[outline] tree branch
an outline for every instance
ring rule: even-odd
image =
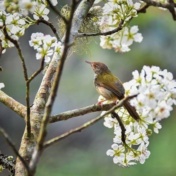
[[[176,20],[176,13],[174,7],[176,7],[176,3],[173,2],[173,0],[168,0],[168,3],[162,3],[157,1],[149,0],[141,0],[144,2],[149,6],[147,7],[151,6],[164,8],[169,10],[172,16],[174,21]]]
[[[41,112],[44,108],[50,92],[51,86],[51,80],[53,80],[56,71],[56,67],[60,61],[59,62],[59,57],[53,57],[52,61],[50,63],[46,72],[44,76],[41,84],[35,99],[34,102],[32,109],[36,112]],[[83,20],[88,12],[88,11],[92,4],[93,4],[94,0],[83,0],[79,5],[76,10],[75,13],[72,23],[72,27],[70,33],[69,44],[73,43],[73,42],[78,31],[81,25]],[[89,8],[87,8],[88,6]]]
[[[39,150],[42,149],[42,148],[46,133],[46,129],[49,119],[49,117],[51,113],[52,108],[56,95],[57,90],[60,84],[61,77],[63,70],[64,65],[66,58],[69,47],[69,40],[70,36],[71,26],[72,21],[74,12],[76,7],[75,7],[73,3],[72,8],[69,21],[67,25],[67,29],[65,37],[64,46],[63,52],[56,70],[56,75],[54,79],[53,84],[51,88],[51,92],[47,102],[46,105],[43,120],[42,118],[41,129],[39,135],[38,142]]]
[[[27,81],[28,82],[30,83],[38,74],[40,74],[44,67],[44,63],[45,59],[43,57],[40,65],[40,68],[29,77]]]
[[[85,37],[98,36],[102,35],[105,36],[113,34],[121,30],[123,26],[124,22],[124,20],[121,20],[118,27],[117,28],[110,31],[105,32],[91,33],[80,33],[76,36],[79,37]]]
[[[37,23],[38,24],[39,23],[43,23],[49,26],[53,32],[56,37],[58,41],[62,41],[61,40],[58,34],[57,35],[57,31],[53,24],[48,21],[45,20],[41,18],[42,19],[37,20],[36,24]]]
[[[176,5],[173,0],[168,0],[168,1],[171,6],[169,7],[168,8],[168,9],[170,12],[174,20],[176,21],[176,16],[175,7]]]
[[[25,118],[26,114],[26,107],[20,103],[9,96],[1,90],[0,91],[0,102],[1,102],[15,112],[20,116],[23,118]]]
[[[56,92],[59,86],[63,68],[66,58],[70,44],[72,44],[75,38],[75,34],[79,29],[82,23],[83,19],[86,15],[93,4],[94,0],[83,0],[79,5],[75,11],[76,6],[75,1],[73,1],[71,11],[69,22],[68,21],[66,33],[64,37],[64,47],[62,55],[60,59],[55,57],[51,61],[46,73],[45,74],[47,78],[51,78],[47,81],[51,82],[52,78],[54,78],[52,83],[54,84],[51,87],[51,93],[49,89],[50,87],[51,86],[47,86],[48,82],[45,82],[45,76],[42,82],[38,92],[36,96],[36,98],[34,102],[34,109],[32,110],[37,110],[37,111],[41,110],[41,106],[43,110],[44,108],[44,116],[42,120],[40,130],[38,136],[38,142],[36,147],[34,150],[30,163],[30,168],[34,173],[38,161],[42,152],[44,139],[45,139],[46,131],[46,127],[48,123],[52,107],[53,104],[56,96]],[[36,101],[37,103],[39,99],[40,104],[36,104]],[[52,74],[50,74],[50,70],[53,70]],[[45,105],[46,99],[47,100],[46,107]],[[55,63],[54,65],[52,64]],[[42,100],[45,99],[44,101]]]
[[[175,4],[173,0],[168,0],[169,3],[165,4],[160,2],[149,0],[141,0],[146,3],[141,9],[137,10],[137,13],[146,13],[147,8],[149,8],[151,6],[160,7],[165,8],[169,10],[174,20],[176,20],[176,13],[174,7],[176,7],[176,2]],[[116,29],[109,31],[105,32],[89,33],[80,33],[76,36],[79,37],[85,37],[100,36],[102,36],[100,35],[105,36],[113,34],[121,30],[123,26],[124,22],[124,20],[121,20],[118,27]],[[133,17],[130,19],[131,20]]]
[[[125,133],[126,129],[121,119],[118,114],[114,111],[114,112],[111,113],[113,118],[115,118],[118,122],[121,129],[121,139],[124,145],[125,144],[126,146],[126,134]]]
[[[24,78],[26,82],[26,107],[27,105],[26,112],[27,110],[26,116],[27,132],[27,136],[30,137],[31,133],[30,115],[30,85],[28,81],[28,77],[27,68],[24,57],[22,53],[22,51],[19,44],[17,40],[15,40],[8,35],[10,34],[8,34],[5,22],[5,21],[4,19],[3,24],[4,26],[3,31],[6,39],[8,40],[14,44],[18,52],[18,54],[20,58],[22,65],[24,76]]]
[[[87,128],[100,120],[104,117],[106,116],[117,109],[118,108],[122,106],[123,106],[124,102],[129,100],[130,99],[134,98],[136,95],[132,96],[126,97],[125,98],[118,102],[118,104],[114,106],[109,110],[102,115],[99,116],[87,122],[82,125],[67,132],[54,138],[49,140],[44,143],[44,148],[46,148],[63,139],[77,132],[79,132],[86,128]]]
[[[61,77],[64,64],[64,63],[66,59],[68,48],[69,40],[70,36],[71,24],[75,8],[74,10],[73,6],[72,9],[69,21],[67,25],[67,29],[65,37],[64,46],[63,52],[58,64],[57,65],[55,76],[52,87],[51,88],[51,92],[48,98],[45,109],[43,118],[41,123],[41,127],[40,129],[38,138],[37,145],[32,156],[32,158],[30,163],[30,167],[33,172],[35,172],[36,166],[37,164],[43,149],[43,144],[45,139],[46,133],[46,129],[49,119],[49,118],[52,108],[55,98],[57,90],[58,89]]]
[[[67,54],[68,48],[69,36],[70,32],[71,24],[73,13],[72,14],[70,17],[70,20],[68,24],[70,24],[68,28],[67,27],[67,32],[64,43],[64,48],[63,53],[61,57],[58,65],[56,71],[56,75],[54,79],[53,84],[51,88],[51,92],[48,98],[45,109],[44,115],[42,120],[39,134],[37,144],[37,146],[35,150],[30,163],[30,167],[33,172],[34,172],[38,161],[42,152],[44,140],[45,140],[46,133],[46,129],[49,119],[49,117],[51,113],[52,108],[56,95],[57,89],[58,89],[61,77],[64,64]]]
[[[49,122],[52,123],[64,120],[67,120],[71,118],[76,117],[87,114],[92,112],[105,111],[109,110],[111,108],[115,105],[115,103],[111,103],[109,104],[105,104],[101,105],[95,104],[85,107],[78,109],[72,110],[65,112],[62,113],[57,115],[53,116],[50,117]]]
[[[138,10],[137,11],[138,15],[140,13],[146,13],[147,8],[151,5],[147,4],[145,4],[143,7]]]
[[[61,11],[59,11],[54,7],[50,1],[51,0],[46,0],[52,10],[63,20],[66,25],[68,21],[67,20],[60,12]]]

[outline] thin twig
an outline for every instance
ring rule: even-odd
[[[102,35],[105,36],[113,34],[121,30],[123,26],[124,22],[124,20],[121,20],[118,27],[117,28],[110,31],[104,32],[90,33],[80,33],[76,36],[79,37],[85,37],[98,36]]]
[[[16,155],[20,160],[22,162],[26,169],[30,176],[30,170],[26,162],[23,158],[19,153],[12,141],[8,135],[4,130],[4,129],[0,127],[0,132],[6,140],[9,145],[12,149]]]
[[[169,10],[173,18],[173,20],[176,20],[176,13],[174,9],[174,8],[176,5],[176,3],[173,2],[173,0],[168,0],[168,3],[162,3],[157,1],[149,0],[141,0],[144,2],[149,6],[159,7],[164,8]]]
[[[124,145],[125,143],[126,145],[126,134],[125,133],[126,129],[123,123],[118,114],[114,111],[114,112],[111,113],[113,118],[115,118],[118,122],[121,129],[121,139]]]
[[[43,23],[49,26],[53,32],[56,37],[58,41],[62,41],[61,40],[58,34],[57,35],[57,31],[53,24],[51,22],[47,21],[42,18],[41,17],[38,21],[37,19],[37,25],[39,23]]]
[[[44,59],[43,57],[40,65],[40,68],[29,77],[27,81],[28,82],[30,83],[38,74],[40,74],[44,67]]]
[[[52,10],[63,20],[66,25],[68,22],[66,18],[59,12],[61,11],[59,11],[54,7],[50,1],[51,0],[46,0]]]
[[[118,108],[122,106],[123,106],[124,102],[137,96],[135,95],[127,97],[126,97],[118,102],[118,104],[113,107],[105,113],[104,114],[97,117],[87,122],[82,125],[67,132],[54,138],[49,140],[44,143],[44,148],[46,148],[59,141],[77,132],[79,132],[88,127],[92,125],[100,120],[104,117],[113,112]]]
[[[71,118],[76,117],[87,114],[92,112],[105,111],[109,110],[111,108],[116,104],[114,102],[109,104],[105,104],[99,105],[100,104],[95,104],[85,107],[77,109],[64,112],[60,114],[54,115],[56,116],[51,116],[49,120],[50,123],[59,122],[57,121],[67,120]]]
[[[138,10],[137,9],[137,13],[146,13],[147,8],[151,5],[148,4],[145,4],[143,7]]]
[[[30,115],[30,82],[26,81],[26,103],[27,109],[26,118],[27,132],[27,137],[30,138],[31,136],[31,130]]]
[[[5,21],[3,21],[4,28],[3,29],[4,34],[6,39],[7,39],[14,44],[18,52],[20,59],[22,63],[22,65],[24,76],[26,83],[26,107],[27,105],[26,112],[27,110],[26,116],[27,132],[27,136],[30,137],[31,133],[30,115],[30,86],[27,80],[28,80],[27,66],[26,65],[24,57],[22,53],[22,51],[19,44],[17,40],[15,40],[9,36],[8,32],[7,31],[6,24],[5,26]]]
[[[3,25],[4,25],[3,30],[6,40],[7,39],[12,43],[14,44],[17,49],[18,53],[20,57],[21,63],[22,61],[22,64],[24,75],[25,80],[29,79],[28,78],[27,68],[25,62],[23,54],[22,56],[22,51],[18,42],[18,41],[10,37],[7,31],[6,24],[5,26],[5,22],[4,20]]]

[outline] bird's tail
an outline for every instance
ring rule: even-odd
[[[127,110],[130,115],[131,116],[133,116],[131,117],[137,121],[141,118],[140,117],[135,108],[136,107],[134,107],[127,101],[125,101],[124,104],[124,106]]]

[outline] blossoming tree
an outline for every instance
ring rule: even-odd
[[[176,3],[172,0],[144,0],[140,1],[124,0],[108,0],[104,1],[98,0],[72,0],[67,7],[66,15],[62,10],[57,9],[57,1],[53,0],[29,0],[9,1],[0,1],[0,51],[2,55],[13,47],[17,49],[20,60],[21,60],[26,87],[26,104],[25,106],[3,92],[4,85],[3,80],[0,80],[0,102],[4,104],[15,112],[25,120],[25,128],[19,151],[14,145],[4,128],[0,128],[0,132],[7,141],[18,158],[14,159],[1,153],[0,156],[0,172],[4,169],[10,170],[11,174],[17,176],[34,175],[43,150],[62,139],[67,137],[72,134],[88,127],[103,118],[105,127],[113,128],[114,132],[113,144],[111,149],[107,150],[107,155],[113,157],[113,162],[121,166],[127,166],[139,163],[143,164],[150,154],[149,147],[149,138],[153,132],[158,133],[161,128],[160,120],[169,117],[174,105],[176,104],[176,83],[171,72],[163,70],[156,66],[144,66],[142,70],[132,72],[133,79],[128,82],[124,83],[125,93],[125,98],[116,103],[105,100],[101,95],[98,100],[104,100],[103,104],[98,104],[83,108],[74,110],[53,116],[51,114],[58,87],[59,87],[63,69],[70,49],[74,46],[75,42],[81,38],[92,36],[100,36],[100,46],[104,49],[112,49],[116,52],[128,52],[133,42],[142,42],[143,38],[137,25],[131,26],[129,22],[135,18],[137,18],[139,13],[145,13],[147,9],[151,6],[157,7],[169,11],[175,21],[176,19]],[[39,23],[43,23],[51,28],[53,35],[47,35],[40,32],[32,34],[30,39],[29,44],[36,52],[36,59],[42,61],[39,69],[31,75],[29,75],[24,54],[19,43],[19,39],[25,34],[25,30]],[[90,121],[61,135],[46,141],[47,126],[52,123],[97,111],[102,111],[101,115]],[[37,92],[32,106],[30,106],[30,84],[43,70],[43,78]],[[140,121],[135,121],[122,106],[125,101],[130,101],[131,105],[135,107],[140,117]],[[49,22],[50,9],[57,14],[60,25],[63,29],[63,34],[59,34],[54,25]],[[112,117],[112,112],[117,113],[121,120]],[[93,25],[92,29],[88,28],[87,25]]]

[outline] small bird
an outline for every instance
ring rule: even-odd
[[[124,98],[125,90],[122,83],[116,76],[112,74],[108,67],[103,63],[99,62],[94,62],[86,61],[86,63],[90,64],[95,74],[94,80],[94,84],[99,94],[103,96],[106,100],[111,100],[115,101],[120,100]],[[125,107],[132,118],[133,118],[138,121],[140,119],[139,115],[136,111],[135,107],[131,106],[131,104],[127,101],[124,102],[124,107]]]

